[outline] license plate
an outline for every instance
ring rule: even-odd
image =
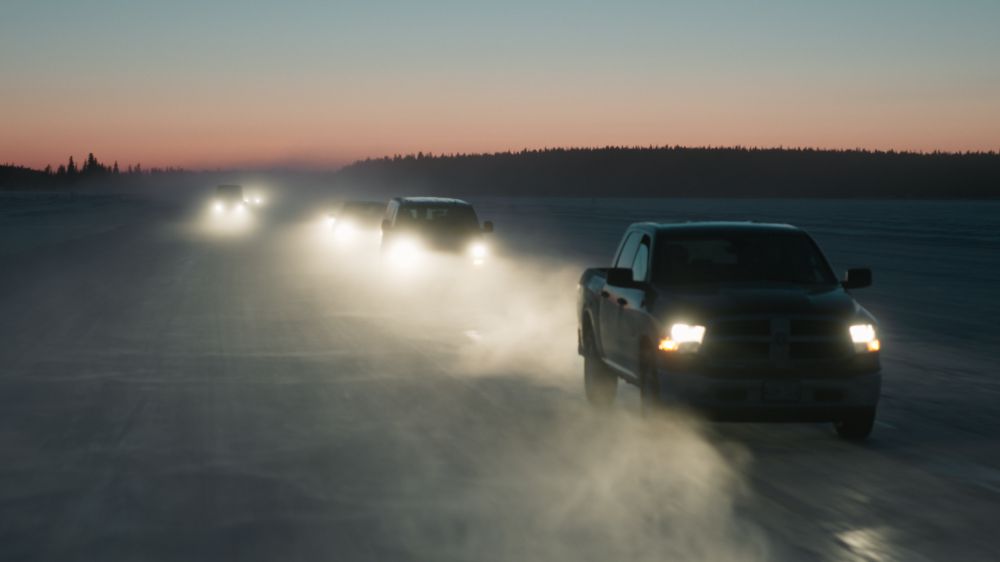
[[[763,400],[771,402],[796,402],[801,400],[801,384],[797,381],[768,381],[763,384]]]

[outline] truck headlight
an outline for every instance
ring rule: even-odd
[[[391,263],[398,266],[409,266],[418,258],[421,249],[417,242],[413,240],[404,238],[396,241],[391,245],[388,251],[388,257]]]
[[[679,351],[688,351],[692,352],[697,351],[703,340],[705,332],[705,327],[701,325],[694,325],[682,323],[676,323],[671,326],[669,336],[664,338],[659,342],[658,349],[662,351],[672,352]]]
[[[478,242],[471,245],[469,249],[469,252],[472,258],[473,264],[477,265],[481,265],[484,263],[488,253],[488,247],[483,242]]]
[[[871,324],[856,324],[849,327],[850,336],[858,351],[862,351],[875,352],[880,350],[881,345],[876,333],[875,327]]]
[[[335,227],[334,236],[340,241],[345,242],[353,239],[356,232],[355,226],[347,222],[343,222]]]

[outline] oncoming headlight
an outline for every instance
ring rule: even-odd
[[[407,266],[412,264],[417,259],[420,252],[420,247],[414,240],[408,239],[401,239],[395,241],[389,246],[387,254],[390,263],[399,266]]]
[[[488,248],[486,244],[481,242],[475,242],[469,248],[469,252],[472,258],[473,264],[478,265],[483,265],[488,254]]]
[[[880,350],[881,346],[880,341],[877,337],[875,327],[871,324],[858,324],[849,326],[849,332],[853,343],[858,351],[862,351],[875,352]]]
[[[350,223],[346,222],[342,222],[336,226],[334,233],[336,238],[341,241],[347,241],[353,238],[356,232],[355,227]]]
[[[692,352],[697,351],[703,340],[705,332],[705,327],[701,325],[694,325],[682,323],[676,323],[671,326],[668,336],[663,338],[659,343],[658,348],[661,351],[671,352],[680,351],[688,351]]]

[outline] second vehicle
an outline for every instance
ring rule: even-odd
[[[489,257],[490,249],[483,235],[493,231],[493,223],[487,220],[480,225],[479,219],[472,205],[463,200],[437,197],[396,197],[389,201],[382,224],[382,253],[390,261],[397,264],[410,263],[429,253],[436,253],[462,257],[477,266],[483,265]]]

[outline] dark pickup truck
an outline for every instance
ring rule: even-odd
[[[855,301],[850,291],[872,284],[869,269],[850,269],[843,281],[838,280],[816,243],[804,231],[788,225],[747,222],[690,222],[665,224],[639,223],[630,226],[620,243],[611,268],[586,269],[579,283],[579,352],[584,358],[585,395],[592,404],[606,406],[615,400],[618,377],[639,387],[643,412],[668,404],[680,404],[700,410],[713,419],[732,421],[831,421],[843,439],[865,439],[872,431],[881,385],[878,330],[875,318]]]
[[[419,260],[421,255],[435,253],[440,255],[467,256],[473,265],[483,266],[489,253],[489,247],[483,235],[493,232],[493,223],[485,220],[480,227],[479,219],[472,205],[460,199],[433,197],[394,197],[389,201],[382,224],[382,253],[392,263],[399,265],[412,263]]]

